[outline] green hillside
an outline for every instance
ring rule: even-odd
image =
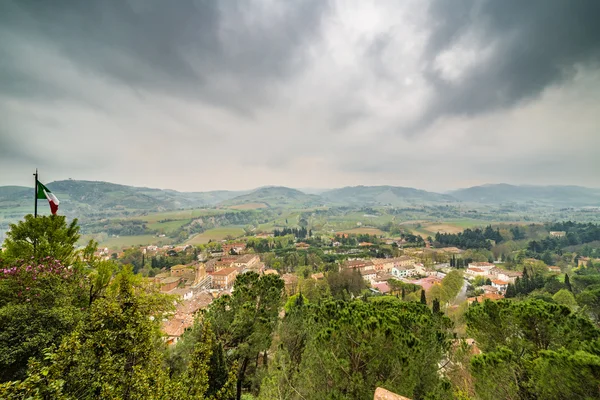
[[[325,201],[336,204],[345,205],[355,205],[359,206],[366,205],[386,205],[399,206],[429,203],[440,203],[457,202],[452,196],[425,191],[412,188],[388,186],[355,186],[331,190],[320,194]]]
[[[306,194],[298,190],[285,187],[263,187],[255,190],[247,194],[241,195],[221,203],[220,206],[224,207],[248,204],[256,204],[260,203],[264,204],[268,207],[294,207],[299,208],[316,206],[322,204],[322,200],[319,196]]]

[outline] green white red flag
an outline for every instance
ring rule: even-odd
[[[54,216],[57,213],[59,204],[60,203],[58,199],[48,188],[38,181],[37,182],[37,199],[47,199],[50,206],[51,212]]]

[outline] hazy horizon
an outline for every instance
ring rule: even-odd
[[[66,179],[113,181],[132,186],[161,187],[181,191],[240,190],[268,185],[313,188],[390,185],[440,192],[490,183],[599,186],[600,62],[599,1],[477,1],[411,0],[403,2],[328,1],[276,2],[265,0],[215,2],[175,1],[34,2],[9,0],[0,2],[0,122],[0,185],[31,185],[31,174],[37,166],[44,182]]]
[[[142,188],[165,190],[171,190],[181,192],[207,192],[220,191],[243,192],[251,191],[264,188],[275,187],[283,187],[298,190],[308,194],[316,194],[330,190],[340,189],[347,187],[369,187],[384,186],[409,188],[443,194],[458,190],[481,186],[496,185],[507,185],[525,187],[566,187],[570,186],[579,187],[590,189],[596,189],[600,190],[600,187],[573,185],[547,184],[547,185],[525,184],[517,184],[506,182],[490,183],[486,183],[479,185],[460,187],[443,190],[433,190],[410,186],[394,185],[384,183],[379,185],[369,184],[363,184],[340,186],[316,187],[304,187],[288,185],[266,185],[237,189],[225,188],[221,188],[201,190],[179,190],[167,187],[130,185],[121,182],[113,181],[104,181],[84,179],[71,179],[73,178],[50,180],[45,180],[40,176],[40,181],[47,184],[57,181],[75,180],[79,181],[98,182]],[[3,184],[0,181],[0,187],[7,186],[14,186],[29,187],[33,188],[33,182],[29,185],[19,185]]]

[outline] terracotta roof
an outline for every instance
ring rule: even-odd
[[[509,277],[522,277],[523,273],[519,271],[500,270],[499,273],[503,273],[505,275]]]
[[[283,273],[282,279],[283,279],[285,284],[294,284],[298,282],[298,278],[296,275],[288,273],[284,274]]]
[[[475,262],[470,264],[473,265],[477,267],[487,267],[494,266],[494,264],[487,262]]]
[[[324,277],[324,274],[321,272],[313,274],[312,273],[311,278],[312,278],[316,280],[321,279],[325,278]]]
[[[492,279],[492,283],[495,283],[497,285],[508,285],[509,282],[503,281],[498,279],[494,279],[493,281]]]
[[[347,267],[350,268],[366,266],[372,266],[373,264],[371,261],[367,260],[348,260],[343,264]]]
[[[175,282],[177,282],[182,278],[178,277],[168,277],[161,280],[162,285],[163,284],[167,284]]]
[[[476,272],[485,272],[485,270],[479,268],[469,267],[468,270]]]
[[[382,293],[388,293],[390,292],[390,288],[387,282],[380,282],[378,283],[374,283],[372,286],[377,289]]]
[[[264,272],[265,275],[271,274],[275,275],[279,275],[278,271],[274,269],[266,269]]]
[[[230,268],[225,268],[211,274],[214,276],[226,276],[234,272],[237,272],[238,270],[237,268],[233,267],[228,267]]]
[[[198,294],[192,299],[183,301],[177,305],[176,309],[178,314],[185,314],[190,315],[196,312],[200,309],[208,307],[213,301],[213,297],[208,293],[203,292]]]
[[[361,269],[360,274],[364,276],[365,275],[376,275],[376,271],[372,269],[365,269],[367,270],[362,270]]]
[[[173,337],[179,337],[183,334],[185,330],[193,325],[193,317],[186,315],[176,315],[175,317],[163,323],[162,329],[164,333],[168,336]]]
[[[189,287],[185,288],[176,288],[171,290],[166,294],[175,295],[180,295],[182,296],[192,292],[192,289]]]
[[[485,294],[475,297],[468,298],[469,303],[470,302],[474,302],[476,300],[481,303],[482,302],[486,300],[493,300],[491,301],[499,300],[505,298],[502,295],[494,293],[485,293]]]
[[[170,268],[171,271],[176,270],[178,270],[190,268],[191,267],[189,267],[185,265],[175,265]]]

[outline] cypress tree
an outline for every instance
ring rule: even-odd
[[[570,279],[568,275],[569,274],[565,274],[564,284],[567,289],[568,290],[572,292],[572,287],[570,283]]]
[[[512,298],[516,296],[516,290],[514,285],[512,284],[508,284],[505,295],[506,298]]]
[[[440,303],[438,299],[434,299],[433,301],[433,305],[432,310],[434,314],[440,313]]]
[[[406,288],[402,287],[401,292],[401,296],[402,300],[405,300],[405,289]]]
[[[426,299],[425,290],[421,290],[421,297],[420,302],[421,304],[425,304],[426,306],[427,302]]]

